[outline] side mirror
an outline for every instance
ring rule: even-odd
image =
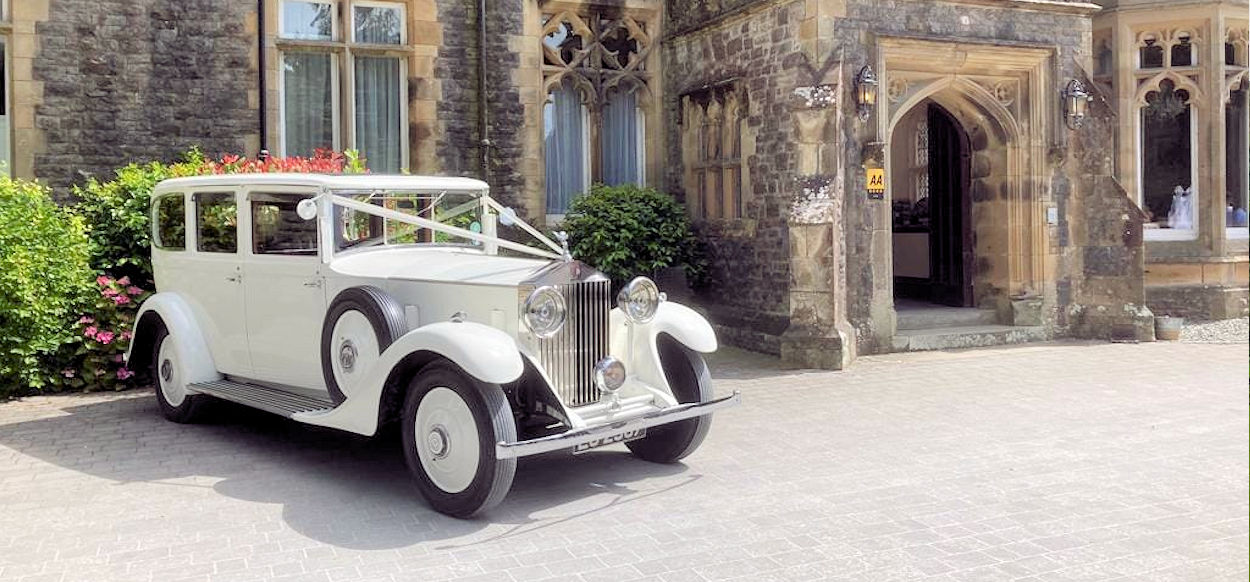
[[[516,211],[510,207],[506,207],[499,214],[499,223],[505,226],[513,226],[516,222]]]
[[[297,205],[296,211],[298,216],[306,221],[314,219],[318,214],[318,208],[315,199],[302,199]]]

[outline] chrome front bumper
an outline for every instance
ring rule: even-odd
[[[586,428],[570,430],[562,433],[514,443],[500,442],[496,444],[496,459],[515,458],[572,448],[601,438],[628,431],[643,429],[709,414],[719,409],[731,407],[740,404],[740,393],[736,391],[730,395],[706,402],[683,404],[651,412],[635,417]]]

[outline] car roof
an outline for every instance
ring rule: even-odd
[[[175,178],[165,180],[156,186],[156,192],[198,187],[277,186],[308,186],[352,190],[367,189],[418,190],[485,191],[490,188],[484,181],[461,177],[372,174],[263,173],[237,173]]]

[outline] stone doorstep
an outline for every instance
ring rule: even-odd
[[[914,330],[959,327],[990,325],[998,323],[997,312],[992,309],[945,307],[936,306],[920,308],[897,308],[897,329],[902,330]]]
[[[891,340],[894,352],[945,350],[1005,345],[1047,340],[1051,338],[1043,326],[975,325],[971,326],[907,330],[899,330]]]

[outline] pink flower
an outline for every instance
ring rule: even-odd
[[[84,315],[79,319],[77,323],[81,325],[82,324],[90,324],[95,322],[94,318]]]
[[[90,338],[95,338],[98,331],[97,327],[93,326],[89,326],[84,329],[84,336]]]
[[[123,331],[120,335],[121,340],[122,340],[126,341],[131,339],[133,335],[131,331]]]
[[[117,305],[124,305],[130,303],[131,301],[129,297],[125,295],[118,294],[118,295],[112,297],[113,302]]]
[[[107,345],[112,342],[115,337],[114,332],[108,331],[99,331],[95,338],[99,342],[104,345]]]
[[[130,285],[130,280],[128,276],[124,276],[122,277],[116,281],[118,285],[125,286]]]
[[[73,378],[76,374],[76,370],[69,368],[62,370],[62,375],[66,378]]]
[[[112,357],[114,362],[119,363],[123,362],[124,360],[124,355],[122,354],[117,354]]]
[[[102,292],[103,297],[114,297],[120,294],[118,291],[110,287],[106,287]]]
[[[122,367],[117,370],[116,375],[117,379],[121,380],[125,380],[131,378],[135,373],[126,368]]]
[[[139,295],[143,293],[142,289],[136,286],[128,286],[126,292],[130,295]]]
[[[101,286],[107,286],[113,282],[112,279],[104,275],[99,275],[96,280],[97,284]]]

